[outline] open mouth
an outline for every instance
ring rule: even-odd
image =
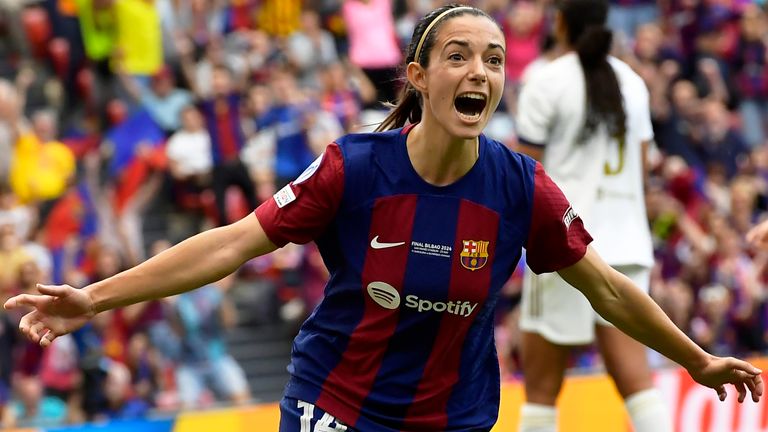
[[[479,118],[487,104],[487,98],[485,94],[471,92],[461,94],[454,99],[454,106],[459,115],[463,118],[470,121],[479,119]]]

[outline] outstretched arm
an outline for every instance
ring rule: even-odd
[[[760,375],[761,371],[748,363],[734,358],[720,358],[706,353],[675,326],[657,304],[628,278],[606,264],[592,248],[588,248],[587,252],[583,258],[575,264],[558,272],[566,281],[581,291],[600,315],[611,322],[628,335],[666,356],[686,368],[693,378],[701,384],[716,390],[721,400],[726,398],[725,384],[730,383],[737,387],[739,403],[745,399],[748,388],[754,401],[758,401],[763,393],[763,383]]]
[[[42,295],[23,294],[9,299],[5,304],[6,309],[30,307],[34,310],[22,318],[20,329],[33,341],[46,347],[56,337],[78,329],[97,313],[114,308],[182,293],[218,280],[233,272],[245,262],[253,257],[269,253],[277,248],[268,238],[255,215],[251,214],[230,225],[202,232],[130,269],[81,289],[76,289],[69,286],[37,286]]]

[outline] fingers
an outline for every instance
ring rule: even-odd
[[[753,401],[758,402],[761,397],[763,396],[764,392],[764,385],[763,380],[761,375],[757,375],[753,380],[755,385],[755,388],[753,392],[752,390],[752,395]]]
[[[37,284],[36,286],[38,290],[41,294],[48,295],[56,297],[63,297],[67,295],[67,286],[63,285],[49,285]]]
[[[34,342],[38,342],[38,339],[36,331],[41,327],[37,326],[42,324],[34,317],[35,312],[32,312],[22,317],[19,324],[19,328],[22,333],[30,340]]]
[[[716,387],[715,386],[715,390],[718,394],[718,397],[720,401],[725,401],[727,397],[727,393],[725,387],[726,386],[721,385]]]
[[[51,345],[51,343],[55,340],[56,336],[56,335],[53,330],[48,329],[42,336],[39,343],[43,348],[45,348]]]
[[[738,402],[741,403],[743,402],[746,396],[746,390],[745,383],[742,381],[738,381],[734,383],[734,387],[735,387],[738,393]]]
[[[755,384],[754,379],[748,379],[744,381],[744,383],[745,385],[752,395],[755,391]]]
[[[746,375],[751,377],[759,375],[763,372],[762,371],[749,363],[745,361],[734,358],[728,358],[729,364],[737,378],[742,377]]]
[[[748,388],[754,402],[758,402],[764,391],[763,383],[761,375],[762,371],[747,362],[730,357],[729,361],[732,371],[733,376],[731,381],[738,391],[738,401],[741,402],[746,398],[746,392]]]
[[[44,300],[44,296],[25,294],[20,294],[9,299],[4,303],[4,308],[8,310],[14,309],[25,306],[30,307],[38,307]]]
[[[41,322],[38,321],[31,325],[29,329],[29,334],[28,336],[32,341],[37,342],[39,341],[43,331],[45,329],[45,325]]]
[[[48,347],[57,335],[57,333],[49,328],[44,322],[40,320],[37,312],[31,312],[20,319],[19,330],[32,342],[37,343],[44,347]]]
[[[759,376],[752,379],[748,379],[744,383],[749,391],[753,402],[759,402],[760,396],[761,398],[761,393],[762,389],[758,390],[758,386]]]

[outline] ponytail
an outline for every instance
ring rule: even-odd
[[[612,32],[605,27],[593,25],[585,28],[584,32],[581,34],[576,43],[576,50],[583,67],[590,69],[602,63],[606,60],[607,56],[610,51],[612,40]]]
[[[612,39],[612,31],[602,26],[591,26],[586,28],[576,43],[576,50],[584,73],[587,104],[587,110],[583,136],[588,138],[602,123],[606,126],[610,136],[621,139],[626,133],[626,114],[618,80],[615,72],[609,62],[607,57],[611,47]]]
[[[576,50],[584,74],[587,106],[585,123],[582,133],[583,139],[591,136],[601,125],[605,125],[610,136],[621,139],[626,133],[626,113],[618,79],[608,59],[613,38],[612,33],[605,25],[609,4],[604,0],[568,0],[561,2],[559,8],[567,28],[568,40]]]
[[[397,104],[392,106],[392,110],[374,131],[379,132],[394,129],[404,126],[406,122],[415,123],[420,122],[422,113],[421,95],[407,80],[400,93]]]

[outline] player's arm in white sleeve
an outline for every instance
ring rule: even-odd
[[[515,127],[517,133],[519,146],[516,150],[533,158],[540,161],[543,156],[544,147],[549,137],[551,124],[555,115],[556,104],[551,100],[550,93],[547,88],[545,79],[536,76],[531,78],[528,82],[524,84],[519,97]]]
[[[629,278],[607,265],[597,253],[590,247],[582,259],[570,266],[558,271],[561,277],[584,294],[598,313],[628,335],[671,359],[685,368],[697,382],[716,390],[721,400],[725,400],[726,394],[724,385],[728,383],[734,384],[738,391],[740,402],[744,400],[748,389],[754,401],[758,401],[763,392],[763,383],[760,375],[761,371],[748,363],[734,358],[721,358],[708,354],[683,333],[651,298],[636,286]]]

